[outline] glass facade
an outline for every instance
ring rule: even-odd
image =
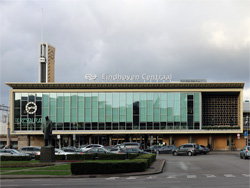
[[[15,93],[14,110],[14,131],[24,131],[41,130],[41,126],[44,121],[46,116],[49,116],[54,125],[54,130],[177,130],[175,129],[189,130],[200,129],[201,119],[201,93],[197,92],[111,92],[95,92],[91,93]],[[29,109],[35,109],[36,104],[36,109],[35,113],[30,113]]]

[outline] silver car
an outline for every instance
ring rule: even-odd
[[[26,147],[22,147],[20,150],[21,153],[25,153],[30,155],[31,158],[35,158],[36,155],[40,155],[40,153],[41,147],[35,146],[24,146]]]
[[[240,152],[240,158],[248,159],[250,156],[250,146],[245,146]]]
[[[0,155],[3,156],[29,156],[29,154],[22,153],[17,150],[13,149],[0,149]]]
[[[55,151],[55,155],[64,155],[73,154],[77,154],[74,152],[66,152],[60,149],[57,149],[56,147]]]
[[[189,144],[184,144],[180,146],[175,149],[172,150],[172,153],[174,156],[181,155],[196,156],[194,155],[199,154],[199,149],[198,145],[191,143],[187,143]]]

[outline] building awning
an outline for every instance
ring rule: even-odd
[[[175,82],[171,82],[169,83],[5,83],[5,84],[14,89],[207,89],[213,89],[211,88],[217,89],[221,89],[240,88],[240,89],[244,88],[244,83],[238,82],[222,82],[218,83],[196,82],[191,83]]]

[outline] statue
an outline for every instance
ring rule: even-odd
[[[43,126],[43,130],[45,143],[44,147],[45,146],[52,146],[52,131],[53,125],[52,127],[52,122],[47,115],[46,118],[45,116],[46,121]]]

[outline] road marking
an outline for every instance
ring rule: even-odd
[[[50,186],[61,185],[63,184],[40,184],[43,186]]]
[[[250,174],[241,174],[246,177],[250,177]]]
[[[175,176],[170,176],[166,177],[171,179],[172,178],[178,178]]]
[[[1,187],[18,187],[20,185],[1,185]]]
[[[156,177],[157,176],[152,176],[154,177],[150,176],[146,178],[149,179],[155,179]]]
[[[215,178],[216,176],[212,174],[205,174],[207,178]]]
[[[236,177],[232,174],[224,174],[225,177]]]
[[[128,179],[136,179],[136,177],[128,177],[130,178],[125,178]]]
[[[120,177],[108,177],[110,178],[106,178],[106,180],[115,180]]]
[[[195,175],[187,175],[187,178],[197,178],[197,176]]]

